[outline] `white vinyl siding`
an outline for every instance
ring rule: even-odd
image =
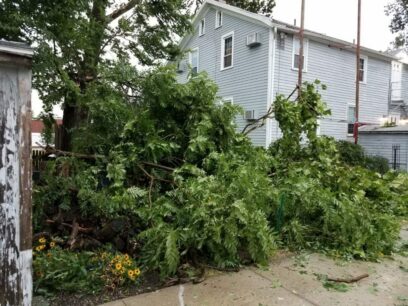
[[[234,32],[230,32],[230,33],[223,35],[221,39],[221,58],[222,56],[221,65],[221,70],[223,70],[234,67],[233,66],[233,62],[234,44]]]

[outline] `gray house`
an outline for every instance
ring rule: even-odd
[[[179,78],[182,83],[189,75],[189,67],[196,71],[206,71],[219,87],[219,95],[224,99],[243,107],[246,114],[235,119],[240,130],[252,119],[259,117],[267,111],[277,94],[289,95],[295,88],[297,83],[299,49],[298,28],[281,22],[228,5],[220,1],[208,0],[201,7],[194,20],[195,32],[183,38],[179,46],[188,52],[188,57],[179,63]],[[351,139],[355,108],[355,46],[347,42],[318,33],[305,30],[304,81],[312,81],[318,79],[329,88],[323,92],[324,100],[332,111],[332,116],[320,120],[319,132],[323,135],[333,136],[337,139]],[[360,121],[369,124],[380,124],[381,120],[389,115],[392,88],[391,81],[393,63],[399,63],[403,72],[408,68],[396,56],[362,47],[361,64],[361,92]],[[281,136],[277,122],[271,119],[266,122],[265,126],[252,132],[250,136],[255,145],[266,146]],[[401,76],[401,93],[394,89],[395,104],[402,105],[396,98],[407,99],[408,78],[406,71]]]
[[[360,143],[364,148],[367,155],[380,156],[388,159],[390,168],[397,170],[401,170],[408,171],[408,124],[391,127],[371,126],[367,126],[360,128]]]

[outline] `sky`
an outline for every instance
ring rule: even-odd
[[[358,0],[305,0],[306,4],[305,17],[305,28],[311,30],[351,42],[356,38],[357,12],[357,6]],[[384,11],[386,5],[393,0],[362,0],[362,21],[361,44],[366,47],[381,51],[387,50],[393,37],[389,29],[390,17],[386,16]],[[297,25],[300,25],[300,16],[301,0],[276,0],[276,6],[273,12],[273,18],[282,21],[293,24],[295,19],[297,19]],[[39,99],[36,91],[33,91],[32,103],[34,116],[38,116],[42,109],[42,105]],[[53,111],[57,117],[63,116],[61,111],[57,106]]]
[[[305,14],[305,28],[321,33],[351,42],[357,37],[357,16],[358,0],[305,0],[306,5]],[[390,17],[385,15],[385,6],[392,0],[362,0],[361,41],[362,46],[374,49],[380,51],[386,50],[393,39],[393,36],[389,29]],[[282,21],[293,24],[295,19],[297,19],[297,25],[300,26],[300,18],[301,0],[276,0],[276,6],[273,12],[273,18]]]

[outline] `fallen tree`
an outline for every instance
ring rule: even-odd
[[[71,249],[93,249],[109,243],[117,250],[129,253],[148,269],[159,271],[163,277],[177,274],[184,264],[200,267],[208,265],[224,269],[233,268],[248,262],[266,263],[272,252],[283,245],[294,249],[307,248],[322,250],[337,256],[372,258],[391,253],[398,235],[399,226],[396,216],[407,214],[407,176],[390,172],[383,177],[369,170],[344,164],[339,158],[334,140],[326,137],[317,137],[317,119],[330,113],[321,99],[319,83],[306,84],[298,101],[294,102],[280,95],[274,102],[273,113],[283,133],[283,137],[266,150],[252,146],[246,135],[237,132],[232,120],[241,110],[236,106],[218,103],[217,88],[203,73],[193,76],[184,84],[179,84],[172,68],[160,68],[145,75],[136,83],[140,94],[137,103],[127,101],[126,97],[111,99],[112,95],[102,95],[97,87],[94,93],[97,98],[90,103],[88,123],[78,130],[77,153],[56,152],[60,157],[48,164],[47,171],[35,189],[34,221],[36,230],[67,238],[61,245]]]

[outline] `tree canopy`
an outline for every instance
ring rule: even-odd
[[[400,47],[405,46],[408,50],[408,0],[397,0],[389,5],[388,4],[387,10],[387,14],[392,16],[390,27],[392,33],[397,34],[395,42],[395,47]]]
[[[106,77],[119,70],[115,69],[119,64],[123,70],[126,65],[130,66],[132,61],[144,65],[153,65],[164,59],[171,59],[180,54],[174,37],[184,34],[190,27],[190,17],[186,5],[182,0],[152,1],[135,0],[123,1],[99,0],[41,0],[37,1],[21,0],[6,0],[0,2],[0,38],[27,42],[35,47],[35,53],[33,71],[33,86],[39,91],[41,100],[44,102],[46,111],[56,104],[62,103],[64,114],[63,123],[66,131],[64,139],[65,149],[72,149],[72,131],[80,126],[87,118],[87,110],[90,99],[88,89],[102,84],[106,87],[108,81],[113,78]],[[116,77],[110,86],[121,87],[123,94],[130,94],[126,84],[130,80],[124,80],[121,84]]]
[[[275,0],[227,0],[224,2],[230,5],[236,6],[245,10],[255,13],[264,14],[262,15],[270,16],[272,13],[272,11],[275,6]],[[204,1],[205,0],[187,0],[187,2],[190,6],[194,6],[198,8]]]

